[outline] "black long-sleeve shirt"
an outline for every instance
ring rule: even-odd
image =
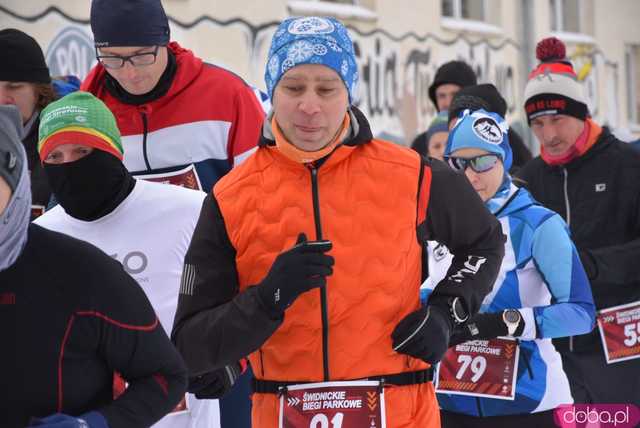
[[[0,427],[24,427],[31,417],[43,417],[58,412],[75,415],[94,410],[101,412],[106,418],[110,428],[150,426],[171,410],[184,394],[186,387],[186,370],[183,361],[167,337],[142,289],[123,269],[119,263],[89,244],[31,224],[27,245],[15,264],[0,274]],[[130,383],[126,392],[113,401],[113,372],[118,372]]]

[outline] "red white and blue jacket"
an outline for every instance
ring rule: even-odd
[[[175,42],[171,42],[167,48],[175,55],[177,70],[168,92],[163,96],[148,103],[140,105],[127,104],[114,97],[105,86],[105,68],[99,63],[92,69],[82,84],[81,90],[91,92],[105,103],[114,114],[121,132],[124,151],[124,164],[134,175],[210,191],[217,180],[252,153],[260,134],[265,112],[261,103],[259,92],[236,75],[224,69],[205,63],[190,51],[181,47]]]

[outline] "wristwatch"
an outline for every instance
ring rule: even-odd
[[[455,297],[449,300],[450,312],[455,324],[461,324],[465,322],[469,319],[469,315],[461,301],[459,297]]]
[[[509,336],[513,336],[515,333],[521,321],[522,317],[519,311],[514,309],[508,309],[503,311],[502,318],[507,327]]]

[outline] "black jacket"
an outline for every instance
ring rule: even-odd
[[[604,127],[603,132],[592,148],[583,155],[564,166],[549,166],[539,156],[524,166],[519,175],[535,199],[561,215],[569,225],[573,240],[579,252],[591,283],[596,307],[600,309],[640,300],[640,206],[640,154],[627,144],[617,139]],[[596,328],[591,334],[574,338],[573,350],[584,350],[599,347],[599,336]],[[566,338],[560,346],[567,346]]]
[[[186,388],[186,371],[184,363],[167,337],[142,289],[123,269],[119,263],[88,243],[30,224],[25,249],[13,265],[0,272],[0,335],[2,342],[0,359],[0,427],[25,427],[31,417],[43,417],[59,412],[76,416],[95,409],[104,415],[110,428],[148,427],[169,412],[184,395]],[[128,391],[113,401],[113,372],[118,371],[129,384]]]
[[[171,338],[183,356],[191,373],[196,375],[216,369],[245,356],[259,348],[279,327],[283,319],[273,319],[260,300],[256,286],[240,292],[236,267],[236,251],[229,238],[221,211],[214,196],[210,193],[205,200],[185,261],[186,266]],[[446,280],[432,295],[431,302],[440,297],[459,296],[471,312],[476,313],[494,281],[504,253],[504,238],[498,221],[483,205],[481,200],[463,175],[457,173],[440,161],[433,160],[423,166],[431,169],[432,175],[427,218],[418,228],[418,234],[423,240],[436,239],[455,249],[454,269],[463,270],[469,261],[463,254],[476,254],[486,257],[486,264],[474,275],[467,275],[461,284]],[[368,144],[373,137],[368,124],[361,112],[353,110],[359,124],[359,134],[343,144],[348,145]],[[259,146],[272,145],[273,141],[262,139]],[[407,191],[418,193],[418,186]]]

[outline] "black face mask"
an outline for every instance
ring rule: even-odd
[[[110,213],[127,197],[135,185],[135,181],[125,168],[122,162],[113,155],[95,148],[90,154],[76,161],[60,164],[43,164],[50,185],[57,200],[67,213],[77,219],[85,221],[93,221]]]

